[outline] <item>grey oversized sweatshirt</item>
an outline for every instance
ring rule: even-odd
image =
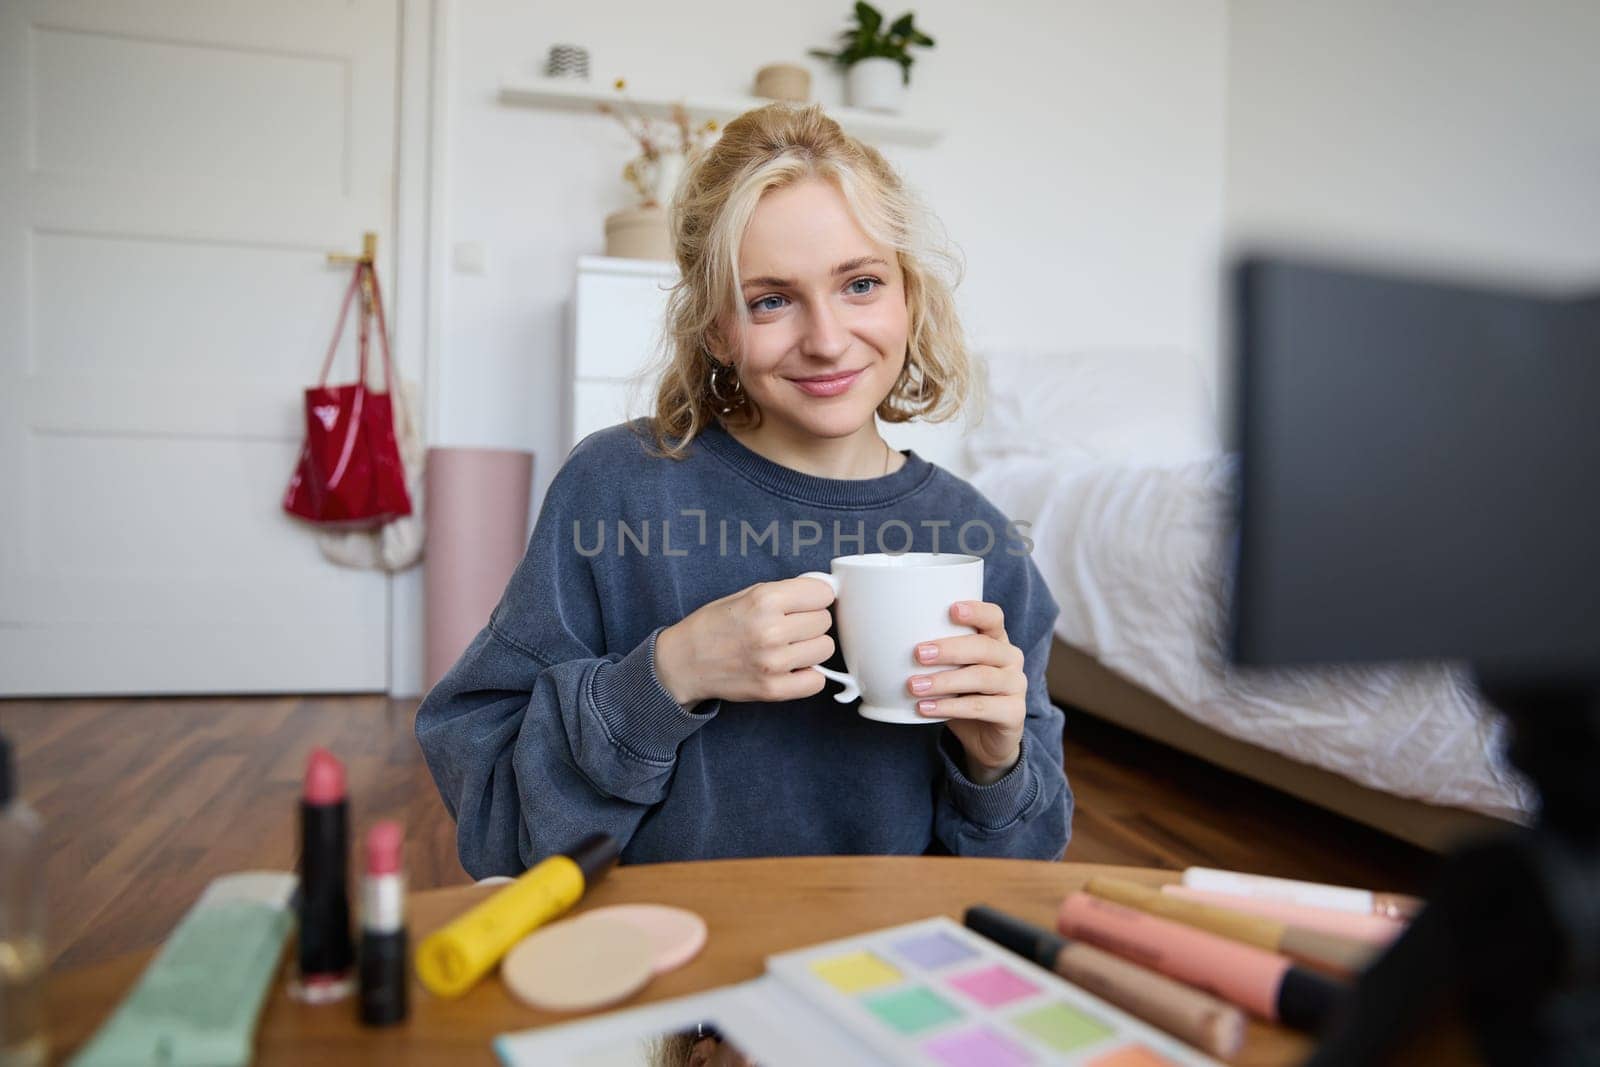
[[[653,456],[646,451],[647,422],[640,420],[593,433],[575,448],[550,485],[526,553],[487,624],[419,708],[415,730],[428,765],[457,826],[460,861],[473,877],[517,873],[598,829],[619,838],[628,863],[771,855],[952,853],[957,855],[1059,858],[1067,845],[1074,802],[1062,766],[1062,712],[1050,703],[1043,676],[1058,608],[1030,557],[1025,526],[1014,525],[969,484],[908,450],[900,470],[860,481],[824,478],[797,472],[754,453],[716,424],[697,437],[682,460]],[[652,661],[656,634],[708,602],[758,583],[826,569],[833,556],[880,551],[965,551],[985,558],[984,598],[1003,606],[1009,639],[1026,654],[1027,716],[1021,758],[1007,775],[987,786],[968,780],[960,742],[942,725],[910,726],[873,723],[832,698],[836,684],[807,699],[776,704],[712,700],[685,709],[661,686]]]

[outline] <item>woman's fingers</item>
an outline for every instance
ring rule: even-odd
[[[748,689],[739,692],[731,699],[776,702],[802,699],[822,691],[826,681],[821,674],[808,668],[827,659],[833,654],[834,646],[832,639],[825,635],[759,653],[752,664],[754,671],[748,682]]]
[[[823,691],[827,680],[819,673],[809,669],[799,669],[788,672],[781,672],[763,677],[757,683],[753,694],[738,699],[775,703],[804,699]]]
[[[950,618],[956,622],[974,627],[981,634],[1009,643],[1005,630],[1003,609],[997,604],[981,601],[958,601],[950,607]]]
[[[828,633],[832,620],[830,612],[824,609],[793,612],[782,616],[779,627],[782,638],[787,644],[806,640]]]
[[[1018,671],[982,665],[912,676],[907,682],[908,691],[919,697],[965,694],[1015,695],[1026,691],[1026,677]]]
[[[833,603],[835,597],[832,587],[821,579],[798,577],[763,583],[763,594],[770,597],[779,610],[789,612],[806,611],[824,608]]]
[[[918,713],[930,717],[981,721],[1006,725],[1013,725],[1025,719],[1025,708],[1019,708],[1014,698],[988,695],[969,695],[943,698],[934,700],[919,699],[917,703]]]
[[[996,638],[986,634],[975,634],[940,639],[919,644],[912,652],[918,663],[936,666],[948,665],[985,664],[998,667],[1021,668],[1023,660],[1021,652],[1002,638]],[[927,655],[930,648],[933,654]]]
[[[750,664],[758,675],[769,677],[784,675],[796,670],[823,662],[833,654],[834,644],[830,636],[823,634],[793,642],[784,642],[768,644],[755,649],[750,653]]]
[[[831,622],[831,615],[825,610],[798,612],[770,617],[754,624],[744,637],[744,648],[757,657],[786,654],[795,643],[810,640],[827,633]]]
[[[788,646],[784,670],[792,671],[823,663],[834,654],[835,644],[832,638],[825,634],[796,642]]]

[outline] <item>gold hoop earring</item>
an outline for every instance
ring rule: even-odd
[[[718,414],[728,414],[743,406],[748,401],[736,371],[730,366],[713,359],[707,387],[709,395],[720,405]],[[723,388],[724,375],[731,379],[731,386],[727,389],[728,395],[724,395]]]

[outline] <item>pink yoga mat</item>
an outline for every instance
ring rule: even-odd
[[[426,647],[426,685],[431,690],[486,624],[526,548],[528,515],[534,457],[530,452],[461,448],[435,448],[428,451],[425,475],[427,553],[424,578]]]

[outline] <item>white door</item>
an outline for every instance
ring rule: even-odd
[[[389,582],[381,576],[324,563],[311,537],[278,507],[298,449],[300,392],[317,373],[346,277],[324,262],[328,250],[357,251],[363,230],[379,232],[380,274],[392,280],[397,13],[395,0],[4,2],[0,4],[0,694],[32,694],[378,690],[387,686]],[[348,347],[341,355],[346,378],[354,367]]]

